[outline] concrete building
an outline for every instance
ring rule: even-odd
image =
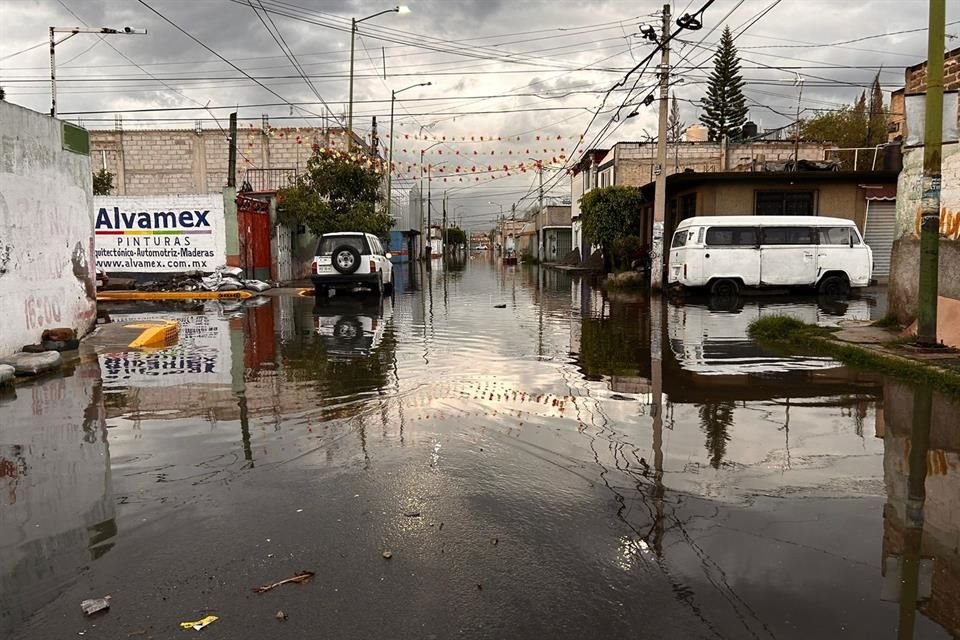
[[[892,141],[906,137],[906,112],[905,97],[909,95],[926,93],[927,61],[922,62],[906,68],[904,82],[904,87],[892,93],[888,119],[888,139]],[[953,91],[960,90],[960,47],[946,52],[944,63],[944,87],[946,91]]]
[[[227,182],[229,146],[228,136],[223,130],[199,129],[101,130],[90,132],[91,165],[94,171],[104,168],[114,174],[115,195],[153,195],[221,193]],[[286,178],[304,170],[314,145],[345,149],[346,135],[344,129],[274,128],[265,123],[259,127],[242,127],[238,129],[237,186],[243,185],[249,176],[251,189],[258,192],[275,190],[286,185]]]
[[[640,187],[654,181],[656,176],[656,142],[618,142],[608,149],[591,149],[584,152],[571,173],[572,239],[573,245],[580,248],[582,257],[590,253],[580,228],[580,198],[591,189],[615,185]],[[771,165],[781,166],[794,158],[794,141],[762,140],[740,143],[689,141],[700,136],[699,129],[688,133],[688,141],[668,145],[667,175],[692,171],[700,173],[761,171]],[[816,162],[827,160],[834,145],[801,141],[798,150],[798,159]]]
[[[22,346],[39,342],[43,329],[72,326],[81,336],[89,330],[96,318],[93,200],[88,136],[86,130],[7,102],[0,101],[0,309],[4,309],[4,324],[0,336],[0,356],[19,351]]]
[[[889,297],[890,312],[901,322],[908,322],[916,317],[920,254],[920,208],[921,204],[924,148],[922,138],[923,98],[926,87],[926,61],[905,69],[904,90],[895,93],[890,123],[892,134],[903,139],[903,167],[900,173],[897,195]],[[944,123],[944,143],[942,149],[942,177],[940,197],[939,296],[960,300],[960,145],[957,138],[957,131],[960,121],[959,115],[952,123]],[[946,88],[955,92],[945,94],[944,114],[958,114],[958,95],[955,91],[960,90],[960,48],[946,53],[944,80]]]

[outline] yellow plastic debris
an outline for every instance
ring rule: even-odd
[[[163,348],[177,343],[179,336],[179,324],[174,321],[165,321],[157,323],[145,323],[124,325],[129,328],[145,329],[134,341],[129,344],[129,348]]]
[[[197,621],[193,621],[181,622],[180,625],[182,629],[191,629],[199,631],[219,619],[217,616],[211,615]]]

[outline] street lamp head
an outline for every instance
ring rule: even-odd
[[[411,12],[410,8],[406,5],[398,5],[395,10],[398,14],[403,15],[409,14]]]

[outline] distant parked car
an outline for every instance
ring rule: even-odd
[[[687,288],[705,287],[714,296],[734,296],[746,287],[815,287],[820,294],[830,296],[846,296],[852,287],[865,287],[870,284],[872,273],[872,251],[864,242],[854,222],[847,219],[813,216],[707,216],[685,219],[678,225],[669,249],[669,283]]]
[[[322,235],[312,265],[312,278],[317,299],[327,298],[330,290],[341,290],[350,291],[362,286],[379,295],[388,294],[393,290],[393,266],[390,253],[385,251],[379,239],[371,234],[355,232],[342,232]]]

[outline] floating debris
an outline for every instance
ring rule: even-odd
[[[272,590],[284,584],[292,583],[299,584],[303,584],[309,581],[315,574],[313,571],[302,571],[297,574],[289,578],[270,584],[254,588],[253,591],[256,593],[264,593]]]
[[[85,614],[89,616],[99,612],[110,608],[110,604],[111,596],[108,595],[101,598],[92,599],[88,599],[81,602],[81,607]]]
[[[392,552],[389,550],[385,550],[382,554],[383,558],[388,560],[392,558]]]
[[[199,631],[211,624],[219,619],[217,616],[210,615],[200,619],[202,620],[181,622],[179,626],[183,629],[191,629]]]

